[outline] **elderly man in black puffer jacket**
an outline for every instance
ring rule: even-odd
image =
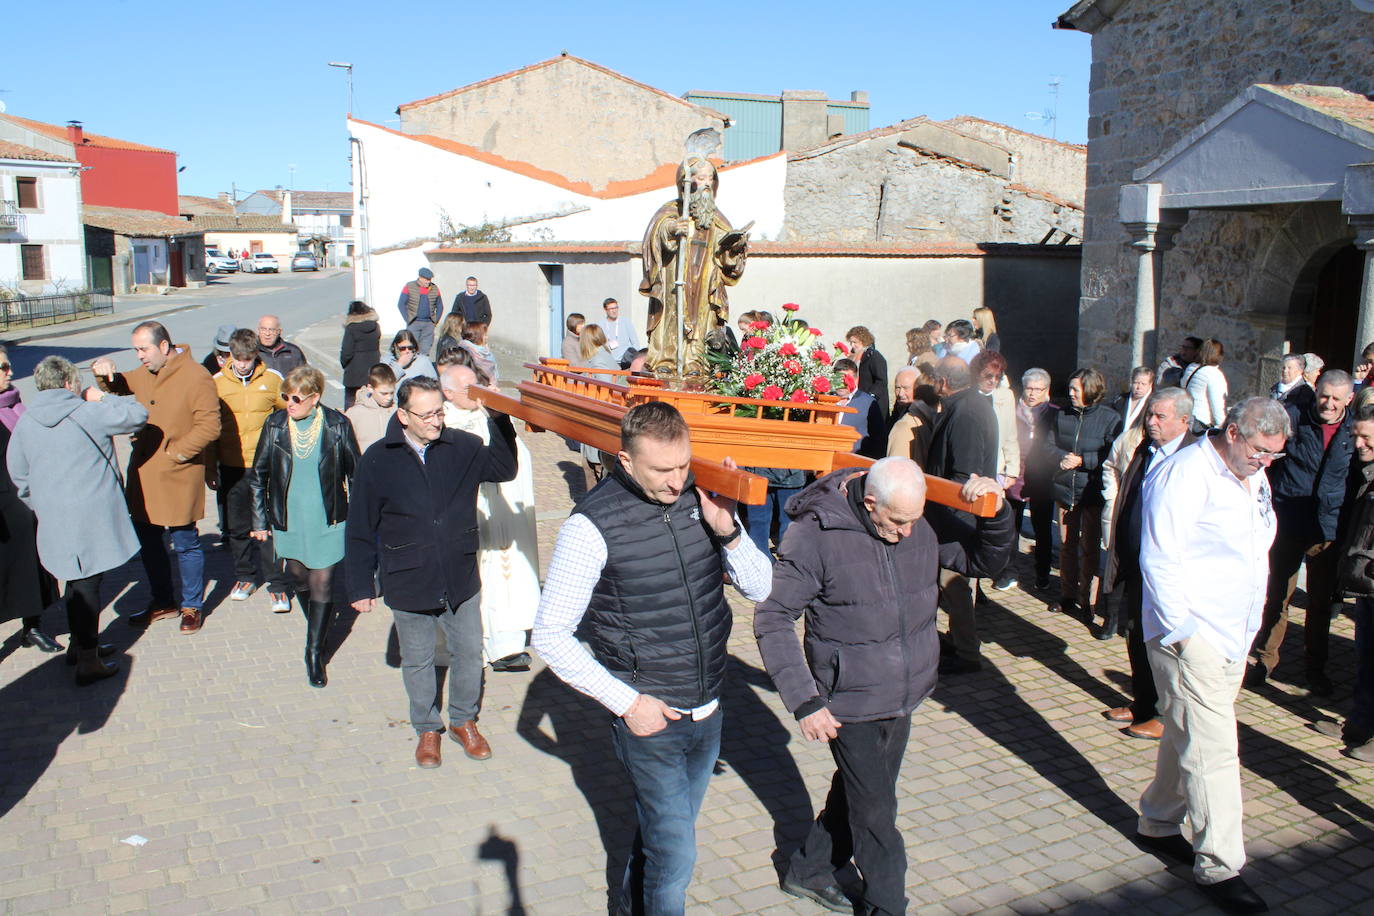
[[[896,827],[896,779],[910,731],[910,715],[935,688],[939,655],[936,627],[937,574],[941,566],[971,576],[995,578],[1005,566],[1013,545],[1012,514],[1003,500],[995,517],[981,520],[926,502],[926,481],[919,467],[907,457],[888,457],[865,472],[839,471],[820,479],[791,500],[787,512],[794,518],[783,541],[770,596],[755,608],[755,633],[766,669],[808,740],[828,740],[838,768],[825,806],[801,848],[792,857],[782,889],[846,913],[850,904],[836,885],[835,864],[852,858],[864,877],[863,912],[877,914],[905,913],[905,842]],[[963,486],[964,499],[1000,491],[994,479],[974,476]],[[795,634],[794,621],[805,614],[805,650]]]

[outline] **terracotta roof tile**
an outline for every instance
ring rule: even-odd
[[[317,191],[295,190],[291,192],[293,209],[299,208],[306,209],[340,209],[351,210],[353,206],[353,195],[351,191]]]
[[[168,237],[202,235],[204,230],[187,221],[156,211],[86,205],[83,209],[83,224],[109,230],[121,235],[132,237]]]
[[[369,122],[354,118],[354,122],[387,132],[400,137],[483,162],[585,196],[601,199],[616,199],[657,189],[671,190],[679,163],[675,161],[663,164],[639,179],[612,182],[602,189],[594,189],[588,182],[570,179],[562,175],[526,162],[508,159],[452,140],[431,135],[412,135]],[[749,160],[722,165],[719,160],[714,160],[720,172],[725,172],[784,154],[779,152]]]
[[[682,105],[720,119],[725,120],[726,116],[719,112],[687,101],[664,91],[632,79],[608,68],[566,53],[559,56],[432,96],[400,105],[397,109],[398,113],[521,75],[541,69],[563,61],[570,61],[598,71],[638,88],[645,90]]]
[[[941,122],[943,125],[957,130],[960,124],[969,122],[988,125],[994,127],[1038,141],[1068,148],[1075,151],[1086,152],[1087,147],[1083,145],[1070,143],[1012,127],[1006,124],[968,115],[960,115]]]
[[[102,148],[166,153],[176,155],[172,151],[84,131],[83,132],[84,145]],[[65,141],[69,139],[66,127],[19,117],[14,115],[5,114],[0,116],[51,138]]]
[[[298,229],[294,223],[282,223],[279,217],[259,214],[202,213],[193,215],[190,224],[200,231],[230,231],[296,233]]]
[[[1374,132],[1374,102],[1365,96],[1336,87],[1296,84],[1279,85],[1273,84],[1257,84],[1265,89],[1306,107],[1345,122],[1364,131]]]
[[[0,140],[0,159],[28,160],[73,163],[77,160],[64,155],[48,152],[16,143]]]
[[[192,215],[207,214],[233,214],[233,208],[230,204],[217,198],[189,195],[178,195],[178,209],[180,213]]]

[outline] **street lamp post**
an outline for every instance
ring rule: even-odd
[[[348,114],[351,116],[354,107],[353,84],[353,66],[350,62],[334,61],[330,61],[327,66],[343,69],[347,72],[349,99]]]

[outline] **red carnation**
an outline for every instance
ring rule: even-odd
[[[783,356],[797,356],[798,350],[794,343],[789,341],[783,344],[779,349],[779,354]]]
[[[806,403],[811,400],[810,395],[805,390],[799,389],[792,393],[789,400],[795,403]]]
[[[820,329],[812,327],[807,329],[810,334],[816,336],[820,336],[824,333]]]
[[[761,320],[750,322],[749,328],[753,330],[765,330],[771,325],[767,322]]]
[[[765,400],[780,400],[783,396],[784,392],[778,385],[769,385],[762,391],[762,398]]]
[[[782,305],[782,309],[789,312],[794,312],[799,310],[800,306],[795,303],[786,303]]]
[[[850,348],[844,341],[837,341],[834,345],[836,350],[847,356],[850,355]]]
[[[857,387],[857,379],[851,374],[846,373],[843,378],[844,384],[848,392],[854,392]]]
[[[796,375],[800,374],[802,370],[802,366],[800,362],[794,359],[784,360],[783,367],[790,375]]]
[[[832,385],[829,379],[824,376],[816,376],[812,382],[812,387],[816,392],[824,394],[831,391]]]
[[[827,366],[831,364],[832,360],[828,353],[823,349],[819,348],[812,352],[812,357]]]
[[[762,374],[754,373],[747,376],[744,381],[744,385],[745,389],[751,391],[766,380]]]
[[[751,348],[762,350],[766,347],[767,342],[762,336],[754,336],[749,338],[745,341],[745,345]]]

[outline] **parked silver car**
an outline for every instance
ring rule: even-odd
[[[300,270],[316,271],[319,270],[319,263],[315,255],[309,252],[301,251],[293,255],[290,264],[290,270],[294,272]]]
[[[254,254],[249,258],[241,260],[241,269],[246,272],[279,272],[279,265],[274,256],[269,253],[260,252]]]
[[[207,248],[205,252],[206,258],[206,270],[211,273],[218,272],[228,273],[239,271],[238,259],[224,254],[215,248]]]

